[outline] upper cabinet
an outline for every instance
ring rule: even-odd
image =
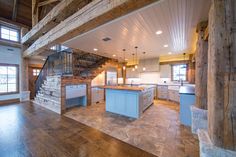
[[[132,68],[126,68],[126,77],[129,78],[139,78],[139,74],[138,70],[132,71]]]
[[[160,78],[171,78],[171,65],[167,64],[165,65],[161,65],[160,68]]]
[[[160,71],[159,64],[159,58],[153,58],[149,59],[144,59],[139,61],[139,71],[140,73],[145,72],[158,72]],[[144,71],[143,72],[143,68],[144,66],[146,70]]]

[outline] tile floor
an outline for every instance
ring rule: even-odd
[[[155,101],[154,104],[145,111],[141,118],[137,119],[137,120],[114,114],[105,112],[105,104],[101,103],[86,107],[78,107],[70,109],[65,115],[66,116],[80,122],[97,129],[107,134],[130,144],[153,154],[159,157],[199,157],[199,151],[198,140],[196,136],[192,134],[190,128],[184,126],[180,124],[179,119],[179,105],[177,104],[166,101]]]

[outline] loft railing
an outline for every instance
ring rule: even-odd
[[[72,52],[70,49],[66,49],[66,50],[61,51],[51,55],[47,57],[47,58],[37,78],[35,82],[35,94],[37,94],[39,90],[47,76],[52,76],[59,75],[57,76],[67,75],[71,75],[73,74],[72,57]]]

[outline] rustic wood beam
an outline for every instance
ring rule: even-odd
[[[235,0],[229,0],[225,1],[219,0],[213,0],[209,15],[209,34],[208,65],[208,82],[207,86],[208,94],[208,132],[211,140],[213,144],[219,147],[228,149],[236,151],[236,102],[236,54],[235,56],[236,48],[236,31],[232,28],[236,28],[236,14],[235,10],[236,2]]]
[[[60,0],[45,0],[47,1],[39,2],[38,7],[41,7],[55,2],[62,1]]]
[[[14,0],[13,3],[13,9],[12,20],[15,21],[16,21],[17,14],[18,4],[18,0]]]
[[[38,1],[40,0],[32,0],[32,26],[35,26],[38,22]]]
[[[83,7],[88,4],[91,0],[63,0],[58,4],[41,20],[22,38],[21,43],[24,44],[31,44],[41,36],[48,32],[49,30],[53,28],[68,17],[72,15],[74,13],[79,9]]]
[[[30,27],[21,23],[14,21],[10,20],[0,17],[0,22],[1,24],[10,25],[15,28],[20,29],[22,27],[29,29]]]
[[[207,77],[208,59],[207,61],[208,55],[208,42],[204,40],[204,34],[205,30],[207,27],[207,22],[202,22],[198,24],[198,39],[196,49],[196,55],[195,53],[196,61],[195,76],[195,80],[196,88],[195,86],[196,103],[196,107],[200,108],[201,109],[207,109]]]
[[[74,14],[68,18],[52,29],[47,33],[34,42],[24,53],[24,57],[28,57],[39,54],[47,47],[49,47],[58,43],[62,43],[72,38],[94,29],[97,27],[102,25],[117,18],[125,15],[131,12],[141,8],[159,0],[140,0],[136,1],[132,0],[94,0],[86,6],[79,10]]]

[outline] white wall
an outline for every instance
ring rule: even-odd
[[[19,69],[20,71],[21,59],[21,50],[18,48],[11,47],[7,46],[0,45],[0,63],[11,64],[17,64],[19,65]],[[9,95],[4,95],[0,96],[0,101],[5,100],[14,99],[19,98],[19,94],[13,94]]]
[[[103,71],[103,72],[96,76],[92,81],[91,85],[94,86],[98,86],[105,85],[105,71]]]
[[[171,81],[171,72],[170,67],[171,69],[170,65],[160,65],[160,71],[158,72],[147,72],[139,73],[138,78],[130,78],[126,79],[126,83],[129,84],[130,84],[132,80],[133,84],[141,84],[139,83],[147,84],[151,84],[164,83],[165,80],[167,84],[168,83],[172,82]],[[160,73],[165,73],[164,77],[161,76],[164,76]]]

